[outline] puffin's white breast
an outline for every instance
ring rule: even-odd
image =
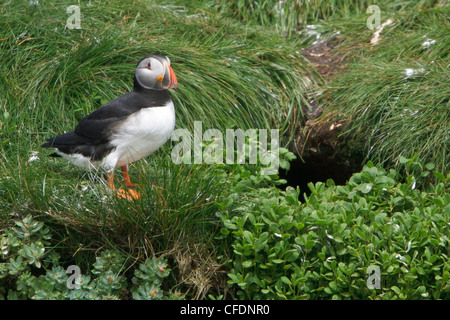
[[[104,160],[103,166],[107,169],[126,165],[129,163],[142,159],[156,150],[164,144],[170,137],[174,129],[175,123],[175,115],[173,102],[171,101],[162,107],[156,107],[144,108],[137,112],[131,115],[125,120],[115,129],[110,141],[110,145],[116,148]]]

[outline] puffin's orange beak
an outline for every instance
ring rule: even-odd
[[[175,74],[173,70],[170,66],[168,66],[169,70],[169,75],[170,83],[168,87],[168,89],[176,88],[178,85],[177,79]]]

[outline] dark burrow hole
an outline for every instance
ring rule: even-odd
[[[280,169],[280,178],[287,180],[287,184],[279,186],[283,190],[290,186],[296,189],[297,185],[300,189],[300,201],[304,200],[303,194],[310,195],[311,191],[308,187],[308,183],[326,182],[328,179],[332,179],[336,185],[344,185],[354,173],[361,172],[363,160],[363,155],[357,154],[345,155],[341,153],[335,153],[331,150],[327,150],[330,152],[320,152],[315,155],[311,154],[306,157],[300,158],[298,155],[296,160],[291,161],[289,170]]]

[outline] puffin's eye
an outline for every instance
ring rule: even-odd
[[[151,69],[151,65],[150,61],[149,61],[146,66],[147,69]]]

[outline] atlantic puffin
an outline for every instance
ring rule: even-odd
[[[62,157],[75,166],[91,169],[101,169],[107,172],[109,188],[116,191],[119,198],[125,198],[131,200],[140,198],[139,193],[132,189],[133,185],[128,174],[128,164],[143,158],[160,148],[170,137],[174,129],[175,123],[175,112],[173,103],[168,90],[178,86],[177,78],[170,65],[170,59],[162,55],[150,55],[141,59],[137,64],[134,75],[134,89],[127,93],[107,103],[82,119],[73,131],[48,139],[42,148],[54,148],[56,152],[49,156]],[[122,189],[115,190],[113,170],[120,166],[125,184],[128,188],[128,192]]]

